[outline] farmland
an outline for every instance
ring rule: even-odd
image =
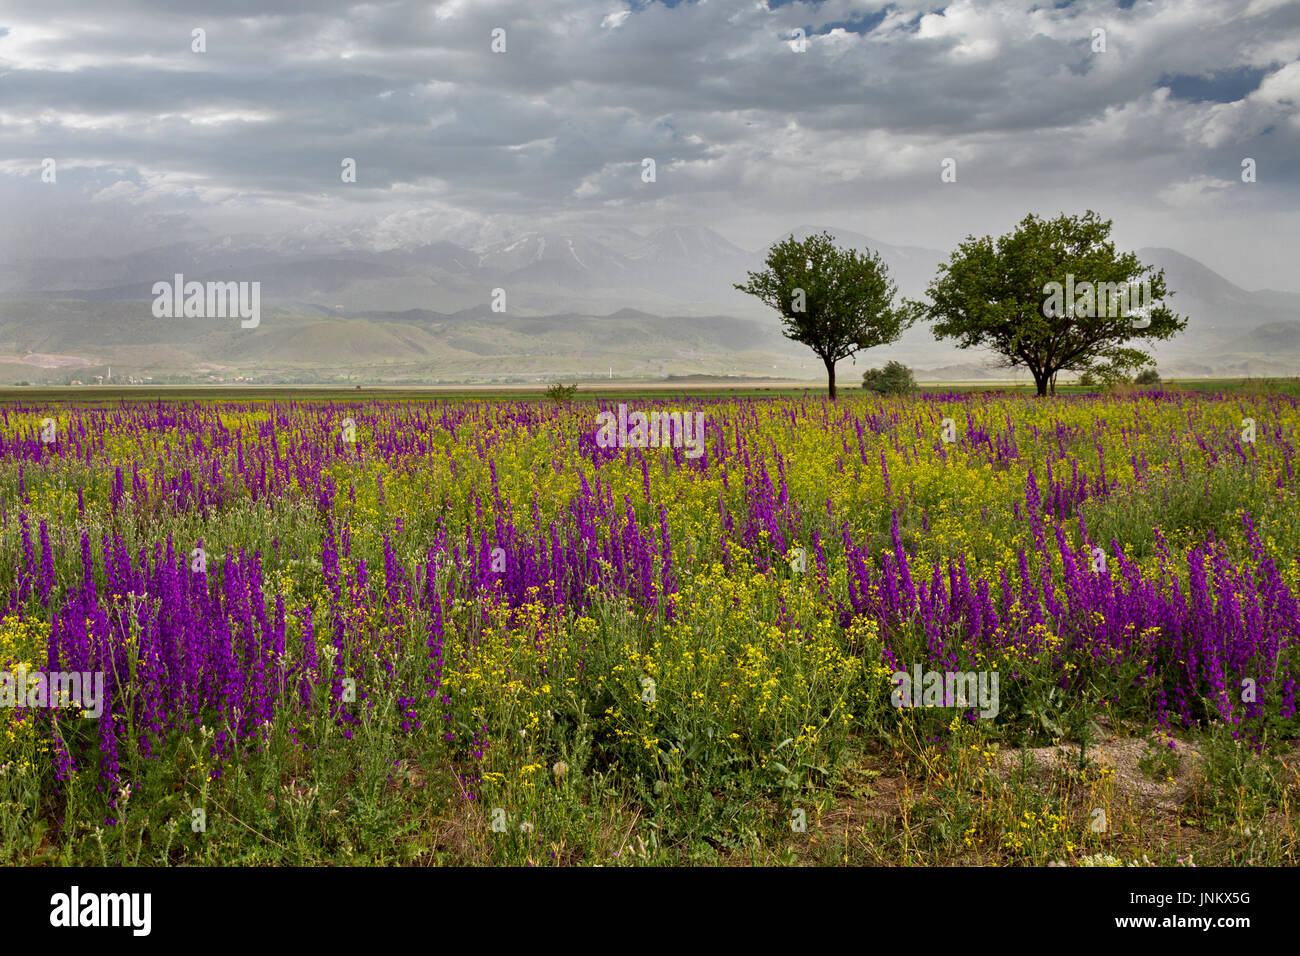
[[[0,710],[0,859],[21,864],[930,864],[1295,864],[1300,670],[1300,530],[1295,455],[1300,409],[1287,388],[1222,388],[1029,395],[966,390],[888,399],[851,390],[832,403],[816,392],[611,392],[556,404],[535,396],[273,391],[151,394],[15,390],[0,409],[0,666],[10,673],[103,672],[106,691],[98,717],[71,703]],[[707,426],[701,456],[673,447],[601,447],[596,416],[623,401],[641,412],[702,413]],[[996,675],[997,707],[947,700],[898,707],[896,674],[914,670]]]

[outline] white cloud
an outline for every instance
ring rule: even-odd
[[[601,27],[607,29],[616,29],[622,25],[628,18],[631,14],[631,10],[623,10],[608,14],[601,20]]]

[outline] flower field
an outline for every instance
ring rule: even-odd
[[[9,863],[200,864],[1091,863],[1095,860],[1295,865],[1297,694],[1300,690],[1300,529],[1295,457],[1300,409],[1287,395],[1159,391],[1039,400],[996,393],[882,397],[644,400],[637,409],[704,413],[704,449],[600,447],[595,422],[608,401],[364,400],[11,405],[0,411],[0,668],[105,673],[103,712],[92,718],[74,703],[0,710],[0,858]],[[895,707],[893,674],[915,667],[999,675],[996,716],[972,706]],[[1147,746],[1131,779],[1113,758]]]

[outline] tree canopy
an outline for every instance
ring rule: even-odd
[[[928,302],[910,303],[932,322],[936,337],[956,340],[960,348],[985,347],[1000,355],[1004,367],[1024,366],[1032,373],[1039,395],[1045,395],[1053,376],[1060,371],[1088,372],[1105,378],[1129,373],[1153,362],[1148,354],[1128,344],[1135,340],[1166,340],[1186,328],[1187,321],[1166,307],[1162,300],[1173,294],[1166,288],[1163,271],[1142,264],[1133,253],[1117,254],[1109,236],[1112,223],[1089,210],[1082,217],[1061,215],[1050,221],[1028,214],[1013,231],[997,239],[968,237],[940,269],[927,291]]]
[[[769,249],[764,271],[748,273],[748,281],[734,288],[755,296],[781,314],[784,336],[808,346],[821,358],[827,370],[829,397],[836,399],[835,363],[862,350],[895,341],[915,319],[914,310],[893,307],[897,286],[888,278],[888,270],[874,252],[838,248],[830,234],[825,232],[800,240],[790,237]]]

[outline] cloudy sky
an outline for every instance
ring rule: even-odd
[[[374,249],[446,238],[471,243],[529,228],[582,222],[647,229],[671,223],[709,225],[745,249],[760,248],[785,229],[808,223],[855,230],[887,242],[949,249],[967,234],[1005,233],[1025,214],[1095,209],[1112,220],[1121,247],[1168,246],[1193,255],[1242,286],[1300,291],[1300,2],[1280,0],[886,3],[761,0],[441,0],[423,3],[262,0],[6,0],[0,23],[0,257],[100,254],[241,232],[337,237]],[[343,158],[356,159],[357,182],[342,183]],[[941,182],[941,163],[956,160],[956,183]],[[642,182],[642,159],[655,159],[656,182]],[[1241,182],[1245,158],[1255,160],[1257,182]],[[41,181],[45,158],[56,160],[56,182]],[[496,29],[504,30],[504,53],[491,49]],[[203,29],[206,52],[195,52],[194,30]]]

